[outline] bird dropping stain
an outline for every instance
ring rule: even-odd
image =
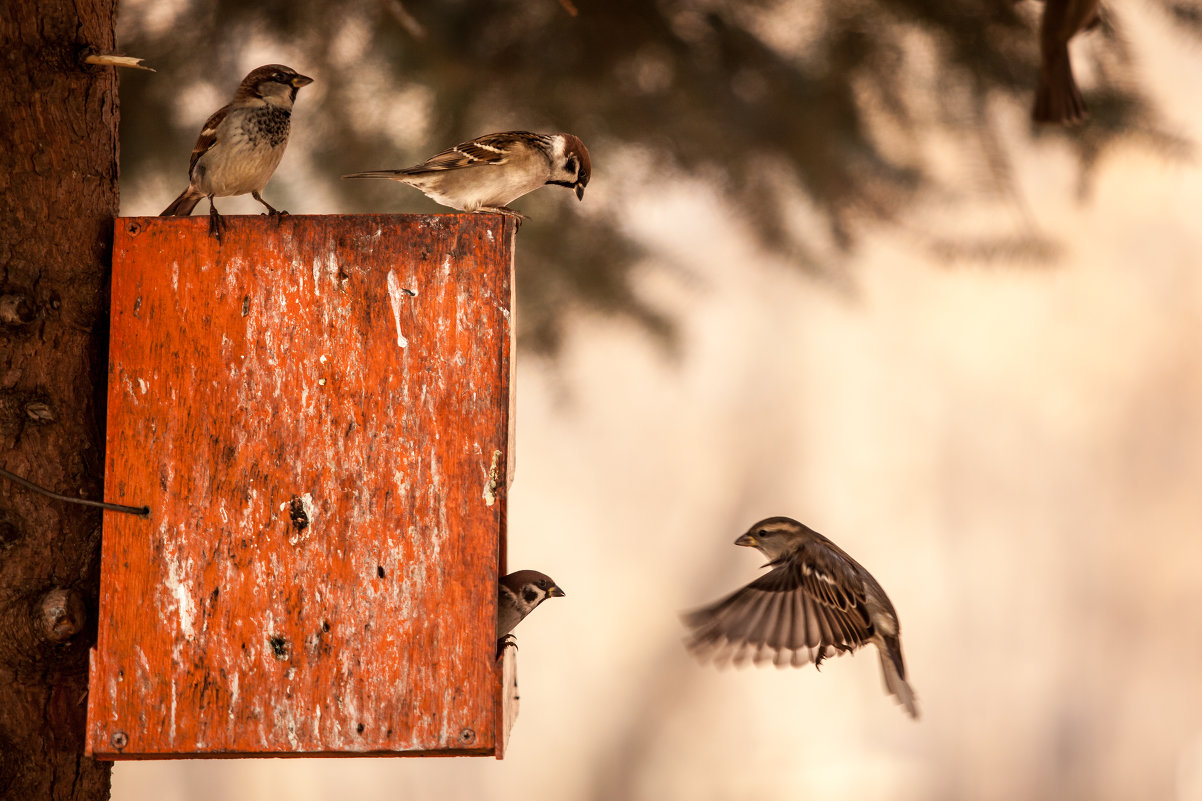
[[[397,333],[397,343],[399,348],[406,348],[409,340],[402,334],[400,315],[402,298],[407,295],[412,296],[416,294],[402,287],[394,271],[390,270],[387,274],[387,285]]]
[[[493,450],[491,465],[488,472],[482,495],[486,505],[490,507],[494,505],[496,501],[496,492],[498,487],[500,475],[500,460],[503,454],[501,450]]]

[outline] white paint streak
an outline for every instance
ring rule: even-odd
[[[148,390],[148,385],[146,381],[142,378],[138,378],[137,383],[141,394],[146,394]]]
[[[322,293],[322,280],[323,274],[329,278],[330,282],[337,289],[339,284],[337,277],[340,271],[336,255],[337,251],[335,247],[331,246],[325,255],[314,259],[312,263],[313,294],[320,297]]]
[[[189,559],[189,565],[181,564],[179,552],[174,549],[168,549],[164,555],[167,575],[164,584],[174,601],[175,611],[179,621],[179,632],[187,639],[192,639],[195,635],[194,628],[195,606],[188,580],[192,566]]]
[[[387,285],[396,328],[398,348],[407,348],[408,340],[402,333],[400,316],[402,300],[407,294],[401,286],[393,270],[389,270],[387,274]]]
[[[239,695],[239,675],[237,671],[229,671],[228,689],[230,696],[230,703],[229,707],[230,713],[230,721],[231,725],[236,721],[236,713]]]

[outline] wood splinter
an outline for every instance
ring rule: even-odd
[[[156,70],[144,64],[144,59],[135,57],[113,54],[106,54],[95,53],[87,55],[84,59],[84,63],[91,65],[120,67],[138,69],[152,72],[156,72]]]

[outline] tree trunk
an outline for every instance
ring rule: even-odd
[[[117,83],[112,68],[87,66],[82,59],[90,52],[113,52],[116,0],[5,0],[0,15],[1,74],[0,95],[0,467],[61,494],[99,498],[102,492],[103,440],[108,277],[112,220],[118,209]],[[89,647],[94,643],[99,574],[100,518],[96,511],[37,495],[0,476],[0,799],[106,799],[109,792],[109,767],[83,755]]]

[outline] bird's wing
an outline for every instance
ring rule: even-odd
[[[399,173],[411,175],[481,166],[499,166],[507,164],[516,157],[528,155],[538,142],[548,138],[543,135],[520,131],[484,135],[437,154],[421,164],[399,171]]]
[[[482,165],[503,165],[509,160],[510,150],[488,142],[482,138],[458,145],[432,157],[422,164],[402,171],[409,174],[425,172],[453,170]]]
[[[739,590],[709,606],[685,614],[682,621],[692,631],[686,645],[699,659],[727,663],[772,661],[779,666],[798,666],[860,647],[874,635],[863,591],[852,569],[841,563],[837,556],[821,548],[806,548],[799,554],[774,562],[772,570]]]
[[[232,105],[227,105],[212,114],[204,124],[190,157],[189,170],[189,175],[191,175],[200,157],[213,146],[216,141],[218,128],[228,115]]]

